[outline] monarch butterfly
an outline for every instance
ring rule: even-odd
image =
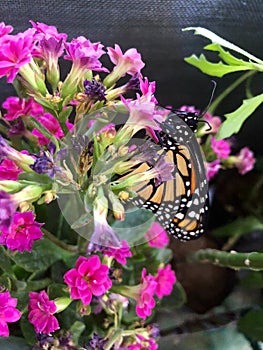
[[[202,221],[207,210],[208,193],[208,187],[203,159],[199,145],[195,136],[192,131],[196,127],[196,123],[188,126],[182,117],[175,114],[171,113],[164,122],[160,124],[162,130],[159,134],[159,138],[162,148],[161,152],[169,161],[173,161],[175,166],[172,174],[174,178],[158,185],[152,180],[137,187],[136,191],[138,195],[132,202],[136,205],[150,210],[155,214],[156,218],[165,229],[172,235],[183,241],[187,241],[199,238],[204,232]],[[198,121],[197,116],[192,116],[194,120]]]

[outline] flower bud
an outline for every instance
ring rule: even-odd
[[[114,216],[117,220],[123,221],[125,217],[125,210],[123,206],[120,202],[118,198],[113,192],[109,191],[109,198],[112,205],[112,208]]]
[[[57,308],[56,313],[58,313],[63,311],[69,306],[72,301],[70,298],[64,297],[58,297],[60,298],[56,298],[54,301]]]

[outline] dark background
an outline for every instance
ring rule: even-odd
[[[124,49],[136,47],[141,54],[146,65],[142,73],[150,79],[157,81],[157,99],[162,104],[168,104],[178,107],[183,104],[190,104],[202,109],[206,106],[212,91],[211,77],[205,75],[193,67],[184,62],[184,58],[194,53],[200,54],[202,48],[209,41],[199,36],[194,36],[192,32],[181,32],[182,28],[190,26],[200,26],[211,30],[257,56],[262,58],[263,12],[263,0],[154,0],[131,1],[127,0],[97,1],[92,0],[64,1],[57,0],[37,2],[26,1],[12,1],[2,0],[0,8],[0,20],[14,27],[14,34],[28,28],[30,19],[48,24],[57,26],[59,32],[66,32],[70,39],[77,36],[83,35],[92,41],[100,41],[106,46],[111,46],[117,43]],[[252,118],[247,121],[238,137],[240,147],[247,145],[253,149],[257,154],[263,154],[263,143],[261,139],[263,134],[262,107],[260,107]],[[228,97],[218,111],[222,115],[233,110],[238,107],[244,97],[244,88],[239,88]],[[216,97],[221,91],[240,75],[236,73],[217,80]],[[5,82],[5,77],[0,82],[0,103],[12,92],[12,87]],[[262,93],[262,79],[258,77],[253,88],[253,93]]]

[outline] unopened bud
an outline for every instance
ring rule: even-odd
[[[125,191],[120,191],[118,195],[119,199],[123,201],[127,201],[128,200],[130,196],[129,192]]]

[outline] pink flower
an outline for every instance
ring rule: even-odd
[[[126,107],[129,111],[129,117],[126,123],[127,126],[132,126],[134,129],[134,133],[144,128],[148,129],[161,130],[160,126],[155,120],[155,114],[157,114],[155,110],[155,103],[150,100],[146,100],[142,98],[137,95],[137,100],[130,100],[126,99],[121,95],[121,100]]]
[[[230,154],[231,150],[229,143],[225,140],[217,140],[213,137],[212,136],[211,142],[211,146],[213,150],[217,156],[219,158],[224,159],[228,158],[229,154]]]
[[[133,344],[130,344],[127,348],[127,350],[145,350],[143,349],[152,350],[157,350],[158,348],[158,344],[156,344],[155,340],[150,338],[146,338],[141,335],[137,335],[136,338],[137,338],[137,342]]]
[[[217,159],[217,160],[210,162],[205,162],[206,172],[206,174],[208,181],[219,171],[221,166],[220,164],[220,160]]]
[[[93,244],[105,247],[110,247],[114,249],[120,248],[121,244],[119,239],[116,233],[113,228],[109,225],[107,220],[108,208],[108,202],[106,197],[101,196],[100,198],[94,201],[93,208],[94,230],[90,239],[90,243],[87,251],[92,251]]]
[[[141,58],[141,56],[135,48],[132,48],[123,53],[119,45],[115,44],[115,48],[107,47],[109,57],[112,62],[115,66],[114,70],[118,71],[118,75],[121,77],[127,73],[131,75],[133,75],[136,73],[140,73],[141,70],[145,65]]]
[[[81,70],[85,69],[86,70],[107,71],[102,67],[102,63],[98,59],[105,53],[102,48],[103,46],[99,42],[95,43],[91,43],[89,40],[82,36],[74,39],[69,43],[65,43],[67,54],[63,57],[67,60],[73,61],[74,66]]]
[[[0,229],[2,230],[9,227],[12,222],[14,214],[15,214],[18,204],[16,200],[15,199],[13,194],[10,194],[2,190],[0,190]],[[2,236],[1,234],[0,239]]]
[[[195,108],[195,106],[185,105],[182,106],[178,109],[181,111],[192,113],[196,113],[198,115],[200,114],[200,110]]]
[[[139,317],[143,319],[146,319],[146,317],[151,315],[151,312],[155,305],[155,301],[153,297],[154,294],[156,289],[157,283],[152,275],[146,275],[146,270],[147,269],[143,268],[141,278],[141,283],[139,289],[137,293],[136,302],[136,312]]]
[[[141,78],[139,78],[140,85],[140,89],[144,97],[145,96],[148,100],[148,97],[150,97],[150,101],[155,103],[156,105],[158,102],[156,98],[155,99],[154,93],[156,89],[156,83],[155,81],[151,82],[149,82],[147,76],[144,80]]]
[[[126,263],[126,258],[132,256],[132,252],[131,254],[130,249],[128,242],[124,240],[121,241],[121,246],[120,248],[116,248],[106,247],[103,251],[103,255],[112,257],[119,263],[125,265]]]
[[[66,41],[67,39],[67,34],[63,33],[58,33],[57,29],[55,26],[51,26],[44,24],[46,23],[35,22],[31,20],[28,22],[30,22],[32,26],[35,30],[35,37],[38,39],[36,40],[40,40],[44,38],[48,38],[52,37],[56,39],[57,40],[63,39],[63,41]]]
[[[8,112],[4,114],[5,119],[8,120],[14,120],[22,116],[27,116],[27,115],[35,117],[41,115],[44,111],[42,106],[36,102],[35,102],[33,98],[31,98],[27,99],[10,96],[3,102],[2,107],[6,109],[7,111]]]
[[[0,336],[9,336],[9,331],[7,323],[10,323],[15,322],[19,320],[21,316],[21,312],[20,311],[16,309],[17,302],[17,298],[11,298],[9,291],[5,291],[7,292],[0,293]]]
[[[29,29],[23,33],[20,33],[14,36],[8,36],[8,39],[3,42],[1,47],[0,56],[0,77],[7,76],[7,83],[12,83],[14,80],[20,68],[31,61],[32,57],[31,53],[34,45],[33,39],[34,29]]]
[[[60,328],[57,318],[54,315],[57,309],[55,302],[52,300],[50,300],[47,294],[44,290],[38,293],[36,292],[30,292],[29,295],[30,300],[29,301],[29,313],[28,318],[30,323],[34,324],[35,332],[40,333],[49,334]]]
[[[236,161],[235,165],[238,169],[238,172],[243,175],[252,170],[255,163],[254,153],[247,147],[243,147],[237,155],[236,157]]]
[[[65,135],[64,134],[60,126],[59,122],[52,114],[48,113],[45,113],[41,116],[37,117],[37,119],[51,134],[57,138],[61,138]],[[38,137],[38,141],[40,145],[44,145],[50,142],[50,140],[42,134],[39,130],[35,129],[33,129],[31,133],[37,137]]]
[[[36,31],[35,36],[37,43],[32,53],[33,56],[42,58],[45,61],[47,69],[47,79],[52,85],[55,90],[60,79],[60,73],[58,65],[58,61],[59,57],[63,55],[64,49],[64,45],[67,39],[67,34],[63,33],[58,33],[57,28],[53,26],[49,26],[43,23],[30,21],[32,25]]]
[[[220,117],[216,116],[212,116],[209,112],[206,112],[204,115],[203,119],[209,123],[209,124],[212,129],[207,132],[212,133],[217,133],[219,128],[221,124],[221,120]]]
[[[154,222],[150,228],[145,234],[145,237],[148,241],[148,243],[150,247],[154,247],[162,249],[163,248],[167,245],[169,244],[169,238],[166,232],[163,228],[158,222]]]
[[[13,221],[11,225],[7,228],[8,227],[2,227],[2,233],[0,236],[0,245],[6,245],[8,249],[12,250],[16,250],[20,252],[27,251],[31,251],[33,244],[35,240],[39,240],[43,234],[40,228],[43,224],[39,223],[35,221],[35,217],[32,211],[28,212],[16,212],[13,217]]]
[[[0,38],[1,38],[13,31],[13,27],[9,25],[5,25],[5,23],[4,22],[0,22]]]
[[[155,280],[157,283],[155,292],[158,298],[160,299],[165,295],[170,295],[172,291],[173,287],[173,285],[176,281],[176,279],[175,272],[171,269],[171,265],[169,264],[164,268],[158,268],[158,272],[156,278],[155,276]]]
[[[66,284],[70,287],[70,297],[73,299],[81,299],[82,303],[86,305],[90,304],[93,295],[96,296],[100,296],[104,294],[107,290],[111,288],[112,283],[108,275],[109,269],[107,265],[101,264],[99,257],[96,255],[94,255],[89,258],[79,257],[76,263],[76,268],[69,270],[64,276],[64,280]]]
[[[0,167],[0,180],[18,180],[18,174],[22,172],[23,172],[16,164],[16,163],[11,160],[7,159],[5,159],[1,162]]]

